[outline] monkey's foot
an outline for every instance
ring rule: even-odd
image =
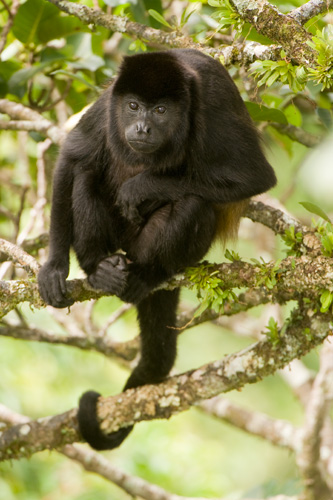
[[[92,287],[102,291],[120,296],[126,287],[128,275],[128,269],[125,255],[120,254],[115,254],[106,258],[99,262],[96,271],[88,276],[88,282]]]

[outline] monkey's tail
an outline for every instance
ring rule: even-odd
[[[175,329],[176,323],[176,313],[179,297],[179,288],[172,291],[160,290],[150,294],[137,305],[141,344],[141,356],[138,364],[131,374],[123,390],[137,387],[142,385],[158,383],[165,379],[172,367],[176,356],[177,330]],[[96,409],[97,401],[100,395],[94,391],[88,391],[82,395],[79,405],[78,418],[81,435],[92,447],[98,450],[112,449],[119,446],[131,431],[133,426],[126,427],[109,434],[103,433],[100,429]]]

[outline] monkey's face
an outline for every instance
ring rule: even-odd
[[[164,99],[158,102],[152,103],[146,103],[135,96],[127,95],[123,97],[121,107],[121,118],[118,123],[122,130],[125,139],[130,148],[134,151],[141,154],[150,154],[155,152],[165,145],[170,139],[181,124],[181,111],[177,103],[169,99]]]

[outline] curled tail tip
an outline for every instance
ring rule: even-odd
[[[105,434],[101,431],[97,415],[97,403],[98,399],[101,395],[95,391],[86,391],[81,397],[79,401],[79,407],[77,416],[79,425],[80,432],[85,441],[93,448],[99,451],[112,449],[118,447],[132,430],[132,427],[124,428],[110,434]]]

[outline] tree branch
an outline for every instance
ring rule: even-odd
[[[303,25],[308,21],[314,17],[321,14],[325,13],[329,10],[333,8],[333,0],[311,0],[306,3],[300,6],[299,8],[295,9],[288,14],[289,17],[291,17],[301,24]]]
[[[331,345],[327,343],[322,351],[320,369],[314,381],[306,409],[306,416],[303,431],[301,452],[297,458],[297,462],[305,481],[305,500],[330,500],[332,497],[332,493],[329,488],[320,469],[320,451],[322,443],[322,432],[329,408],[328,402],[332,400],[333,394],[332,390],[333,374],[333,368],[332,359],[333,349]]]
[[[245,287],[252,289],[248,296],[259,294],[261,301],[268,302],[274,301],[280,303],[284,303],[306,297],[313,300],[318,300],[320,289],[330,289],[332,281],[333,269],[333,260],[322,256],[314,257],[306,255],[298,258],[289,257],[281,261],[279,269],[276,273],[277,278],[275,286],[267,288],[264,283],[266,275],[267,279],[273,271],[274,264],[267,264],[263,270],[256,265],[239,261],[212,265],[209,269],[209,273],[214,273],[217,278],[221,279],[223,288],[232,289]],[[27,300],[32,306],[40,307],[44,305],[39,295],[37,283],[26,280],[18,281],[0,281],[0,303],[2,307],[0,319],[18,304]],[[92,289],[86,279],[67,280],[67,295],[76,301],[82,301],[99,298],[108,294]],[[193,287],[192,283],[184,275],[178,275],[160,288],[171,290],[180,286]],[[235,308],[234,313],[249,308],[233,302]],[[260,272],[262,277],[262,282],[260,282]],[[257,304],[258,300],[253,303]]]
[[[111,432],[144,420],[150,420],[160,418],[164,419],[185,410],[201,401],[257,381],[288,364],[291,360],[302,356],[315,346],[321,344],[327,336],[332,334],[331,315],[316,313],[310,317],[305,310],[300,309],[293,312],[277,344],[266,340],[260,341],[237,353],[227,356],[223,360],[217,361],[168,379],[159,385],[150,385],[128,390],[120,395],[107,398],[100,398],[98,404],[98,413],[101,423],[101,428],[106,432]],[[63,414],[12,427],[0,435],[0,460],[23,457],[44,449],[58,448],[64,445],[80,439],[78,432],[75,409]],[[311,330],[311,336],[303,333]]]
[[[23,130],[32,131],[32,130],[43,133],[49,137],[53,143],[60,144],[68,134],[52,122],[46,119],[37,112],[21,104],[5,99],[0,99],[0,113],[4,113],[11,117],[14,120],[6,121],[0,121],[0,130]]]
[[[170,493],[163,489],[136,476],[129,475],[116,467],[101,454],[82,446],[72,445],[65,445],[60,452],[67,457],[76,461],[88,471],[95,473],[115,484],[130,495],[134,497],[138,496],[146,500],[208,500],[208,499],[196,497],[185,497]],[[28,418],[12,411],[0,404],[0,421],[11,424],[24,424],[30,421]],[[297,500],[296,497],[288,497],[279,495],[278,497],[274,497],[266,498],[266,500]]]
[[[83,333],[80,335],[68,334],[64,335],[35,328],[28,328],[23,326],[15,325],[0,324],[0,336],[10,337],[12,338],[31,341],[46,342],[52,344],[57,344],[73,346],[85,350],[94,350],[101,353],[109,357],[119,357],[127,361],[132,361],[137,355],[139,348],[139,343],[137,338],[126,342],[116,342],[105,336],[88,336]]]
[[[282,45],[288,56],[299,64],[314,67],[316,59],[316,54],[314,50],[307,45],[307,41],[311,40],[311,35],[294,19],[290,16],[282,14],[278,9],[266,0],[249,0],[245,2],[242,0],[231,0],[232,4],[243,19],[251,23],[259,33]]]
[[[8,9],[8,19],[6,24],[2,29],[0,41],[0,54],[4,49],[6,44],[7,38],[8,35],[11,29],[16,15],[20,5],[20,0],[13,0],[11,8],[11,10]]]
[[[297,450],[300,445],[301,429],[294,427],[290,422],[272,418],[262,413],[255,411],[251,411],[241,407],[224,398],[218,397],[200,403],[201,408],[210,414],[215,416],[253,435],[259,436],[275,445],[288,448],[293,451]]]
[[[155,485],[143,480],[139,477],[131,476],[120,470],[113,465],[103,456],[91,450],[84,449],[83,447],[75,445],[66,445],[62,451],[68,457],[79,462],[86,470],[97,473],[103,477],[116,484],[133,497],[139,497],[148,500],[209,500],[201,497],[185,497],[170,493]],[[297,500],[296,497],[287,497],[283,495],[266,498],[266,500]],[[244,498],[243,500],[251,500]],[[257,500],[253,498],[252,500]]]
[[[214,48],[194,42],[191,38],[183,35],[177,31],[167,32],[159,30],[134,22],[127,18],[113,15],[108,15],[99,10],[95,10],[83,5],[78,4],[64,0],[47,0],[55,5],[61,10],[80,19],[85,24],[95,24],[116,32],[125,33],[134,38],[139,39],[151,45],[169,48],[192,48],[203,51],[217,58],[222,57],[226,66],[236,63],[250,63],[257,59],[276,59],[280,58],[281,47],[273,46],[267,46],[254,42],[250,42],[242,46],[236,45],[224,47]]]
[[[271,126],[277,130],[282,134],[287,135],[291,139],[309,148],[312,148],[318,145],[321,141],[320,137],[312,134],[299,127],[294,126],[290,124],[286,125],[277,123],[269,123],[268,126]]]
[[[0,252],[6,255],[8,259],[20,265],[30,274],[37,275],[40,268],[40,264],[30,255],[23,250],[18,246],[9,242],[6,240],[0,238]]]

